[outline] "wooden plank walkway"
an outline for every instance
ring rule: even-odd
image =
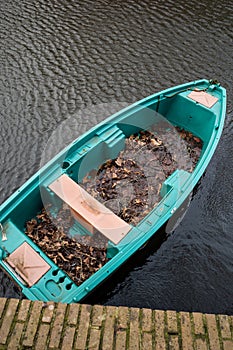
[[[119,350],[123,349],[142,350],[158,349],[171,350],[233,350],[233,316],[168,311],[121,307],[75,304],[68,305],[25,300],[10,299],[0,298],[0,349],[36,349],[58,349],[67,350],[72,349],[83,350],[87,349],[94,350]]]

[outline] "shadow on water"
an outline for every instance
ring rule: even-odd
[[[112,295],[116,293],[116,290],[120,289],[122,284],[126,281],[129,276],[131,272],[138,269],[145,264],[148,258],[156,252],[167,238],[166,227],[165,223],[148,242],[143,246],[132,256],[112,275],[106,280],[89,295],[84,299],[83,298],[82,303],[95,304],[107,304]],[[137,300],[134,300],[132,295],[132,300],[129,306],[137,306]]]

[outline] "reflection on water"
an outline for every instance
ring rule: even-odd
[[[171,309],[196,310],[207,312],[233,313],[232,296],[233,273],[232,256],[233,249],[232,236],[233,217],[231,192],[233,167],[232,156],[232,39],[233,3],[225,0],[217,3],[211,1],[199,2],[177,1],[155,2],[149,1],[137,2],[132,0],[110,3],[103,0],[79,2],[62,1],[56,2],[19,0],[2,4],[1,37],[1,79],[0,90],[1,112],[1,153],[0,202],[4,200],[39,168],[43,152],[50,135],[61,123],[81,109],[103,103],[118,101],[129,104],[164,88],[201,78],[215,78],[226,87],[228,95],[228,114],[222,138],[212,161],[197,188],[186,215],[181,224],[158,250],[151,253],[141,266],[134,266],[124,278],[101,302],[109,304]],[[1,272],[0,294],[6,296],[18,296],[12,284]],[[83,130],[102,119],[102,114],[84,115],[81,120]],[[63,135],[68,132],[62,129]]]

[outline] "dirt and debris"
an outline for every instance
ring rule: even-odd
[[[97,171],[93,170],[86,175],[80,185],[95,198],[106,206],[129,224],[136,225],[161,201],[160,190],[163,183],[177,168],[192,172],[200,156],[202,144],[201,140],[190,133],[177,127],[175,132],[174,129],[163,130],[163,134],[157,135],[148,131],[142,131],[126,139],[125,148],[116,159],[109,160],[102,165]],[[181,138],[177,144],[177,138],[178,134]]]
[[[26,223],[26,233],[32,240],[49,258],[71,278],[75,284],[79,285],[82,283],[103,266],[108,260],[106,256],[106,247],[100,248],[92,246],[91,238],[89,241],[89,245],[80,243],[76,239],[72,238],[68,235],[68,231],[73,223],[73,218],[70,214],[70,211],[68,207],[64,206],[59,212],[55,219],[48,214],[49,210],[45,211],[44,207],[41,212],[33,219]]]
[[[176,129],[182,139],[185,141],[187,149],[188,152],[192,161],[194,167],[195,167],[200,157],[201,152],[203,144],[200,138],[197,137],[192,134],[192,133],[180,128],[176,127]]]
[[[148,131],[142,131],[127,138],[125,148],[117,158],[106,162],[97,170],[93,170],[86,175],[80,185],[94,197],[105,205],[125,221],[135,226],[161,201],[160,190],[163,183],[177,168],[192,172],[197,163],[202,149],[202,141],[185,130],[176,128],[177,132],[168,129],[157,135]],[[75,226],[75,221],[68,206],[64,205],[54,217],[50,213],[50,208],[44,209],[33,219],[26,223],[26,233],[58,267],[62,269],[77,285],[81,284],[107,262],[107,239],[98,233],[91,235],[81,235],[77,228],[76,234],[70,235],[70,228]],[[179,143],[176,138],[179,133]]]

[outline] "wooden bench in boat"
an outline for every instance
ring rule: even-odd
[[[63,174],[57,179],[49,185],[49,189],[51,190],[69,206],[74,217],[79,223],[89,230],[89,232],[93,234],[97,230],[105,236],[115,244],[118,244],[127,234],[131,230],[132,226],[127,223],[116,215],[93,197],[67,175]]]

